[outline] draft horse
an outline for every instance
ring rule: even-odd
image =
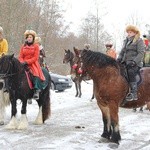
[[[106,139],[111,141],[111,142],[119,144],[121,137],[119,129],[119,118],[118,113],[119,107],[130,108],[135,108],[140,107],[145,105],[145,103],[150,101],[150,91],[149,93],[150,85],[150,69],[148,68],[142,68],[141,71],[142,81],[138,88],[138,100],[125,103],[122,105],[127,93],[128,93],[129,86],[127,81],[121,72],[120,66],[116,61],[116,60],[102,53],[89,50],[77,50],[76,48],[76,52],[81,58],[83,71],[88,73],[93,80],[94,84],[94,94],[97,100],[97,103],[102,113],[103,122],[104,126],[102,135],[100,136]]]
[[[13,56],[15,55],[5,55],[0,58],[0,79],[4,79],[7,80],[8,87],[9,97],[11,104],[11,119],[9,123],[7,124],[6,128],[9,129],[25,129],[28,127],[28,123],[26,114],[27,100],[32,98],[34,93],[33,89],[30,88],[26,75],[25,69],[21,64],[18,59]],[[50,114],[50,77],[47,71],[46,75],[47,73],[46,77],[48,82],[45,89],[41,90],[39,97],[39,98],[37,101],[39,107],[39,111],[37,117],[35,121],[35,124],[42,124],[49,118]],[[21,118],[19,123],[18,124],[16,116],[17,112],[17,108],[16,104],[18,99],[20,99],[22,103],[21,114]],[[1,88],[3,87],[2,85]]]
[[[77,54],[75,59],[74,55],[75,57],[75,54],[68,49],[69,50],[65,50],[63,61],[63,63],[67,64],[68,63],[70,64],[70,68],[71,68],[70,72],[71,76],[72,79],[75,84],[76,89],[76,93],[75,97],[81,97],[82,94],[81,89],[81,83],[83,80],[87,80],[88,79],[84,77],[86,76],[82,76],[82,72],[79,71],[81,70],[79,70],[81,66],[79,55],[77,58]],[[94,94],[93,94],[91,99],[94,99]]]

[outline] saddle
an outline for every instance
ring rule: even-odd
[[[139,86],[142,82],[142,76],[143,68],[142,68],[138,71],[140,72],[137,72],[136,78],[137,86]],[[122,74],[121,72],[122,75],[126,80],[129,85],[129,83],[128,74],[126,68],[124,67],[122,68],[123,72]]]

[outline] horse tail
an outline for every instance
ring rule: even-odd
[[[0,123],[1,125],[4,124],[5,111],[5,107],[9,105],[10,103],[9,94],[8,93],[4,93],[4,92],[2,88],[0,91]]]
[[[50,117],[51,113],[51,109],[50,96],[50,80],[49,78],[49,82],[47,86],[44,90],[43,93],[43,95],[42,100],[43,98],[42,112],[43,124],[45,121],[46,120]]]

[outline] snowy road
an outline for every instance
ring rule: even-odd
[[[38,107],[35,100],[32,105],[28,105],[27,115],[28,117],[29,125],[28,129],[24,131],[16,130],[5,130],[4,126],[0,126],[0,150],[111,150],[108,143],[98,143],[103,129],[103,125],[100,111],[96,103],[95,98],[91,103],[90,99],[92,95],[92,81],[89,85],[84,82],[82,84],[82,98],[74,98],[75,92],[74,87],[65,91],[61,93],[56,93],[51,90],[51,107],[52,111],[51,118],[47,120],[45,124],[41,126],[34,125],[33,123],[35,119],[38,112]],[[124,109],[120,108],[120,115],[119,113],[120,121],[120,128],[122,140],[118,149],[116,150],[150,150],[150,112],[145,109],[143,113],[139,112],[134,112],[130,109]],[[6,113],[6,123],[8,123],[10,116],[10,107],[8,107]],[[18,100],[18,119],[20,116],[20,104]]]

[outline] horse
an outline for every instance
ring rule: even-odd
[[[81,97],[82,94],[81,89],[81,83],[83,80],[87,80],[87,77],[86,79],[82,76],[82,72],[79,72],[79,68],[81,67],[81,64],[79,60],[81,58],[77,57],[76,56],[76,60],[74,60],[74,56],[75,54],[68,49],[69,50],[65,50],[63,61],[64,64],[70,63],[70,65],[71,71],[70,69],[71,78],[75,84],[76,89],[76,93],[75,97]],[[94,95],[93,93],[91,100],[94,99]],[[77,63],[74,63],[75,62]]]
[[[8,92],[4,91],[3,85],[4,86],[5,85],[5,81],[2,79],[0,79],[0,125],[4,125],[5,115],[5,108],[10,105],[9,94]]]
[[[31,88],[28,82],[27,75],[26,76],[27,73],[25,69],[22,65],[17,58],[14,57],[14,53],[13,55],[6,55],[1,57],[0,60],[0,79],[7,79],[8,83],[7,82],[8,86],[7,88],[9,95],[9,97],[11,105],[11,118],[10,122],[6,125],[6,129],[27,129],[28,125],[27,117],[26,114],[27,100],[32,98],[33,96],[34,91],[33,88]],[[40,125],[44,123],[49,117],[51,112],[50,105],[50,77],[48,72],[45,72],[47,81],[46,87],[40,91],[39,99],[37,101],[39,107],[39,111],[35,121],[35,124]],[[22,103],[21,112],[21,116],[19,124],[16,117],[17,111],[17,109],[16,104],[18,99],[20,99]],[[1,86],[0,86],[1,88],[3,87]]]
[[[119,126],[119,107],[128,108],[135,108],[144,106],[145,104],[146,103],[150,101],[150,91],[149,93],[150,85],[150,68],[146,68],[146,67],[141,69],[140,72],[142,79],[142,81],[138,87],[138,100],[135,100],[130,102],[126,102],[125,99],[129,89],[129,85],[126,79],[121,72],[120,66],[118,62],[114,59],[100,52],[96,52],[89,50],[82,50],[76,49],[76,53],[79,55],[82,62],[82,68],[83,72],[87,72],[93,80],[94,86],[94,94],[96,98],[97,102],[98,105],[102,113],[103,125],[104,125],[103,132],[101,136],[102,139],[105,139],[113,143],[118,146],[121,139],[120,131]]]

